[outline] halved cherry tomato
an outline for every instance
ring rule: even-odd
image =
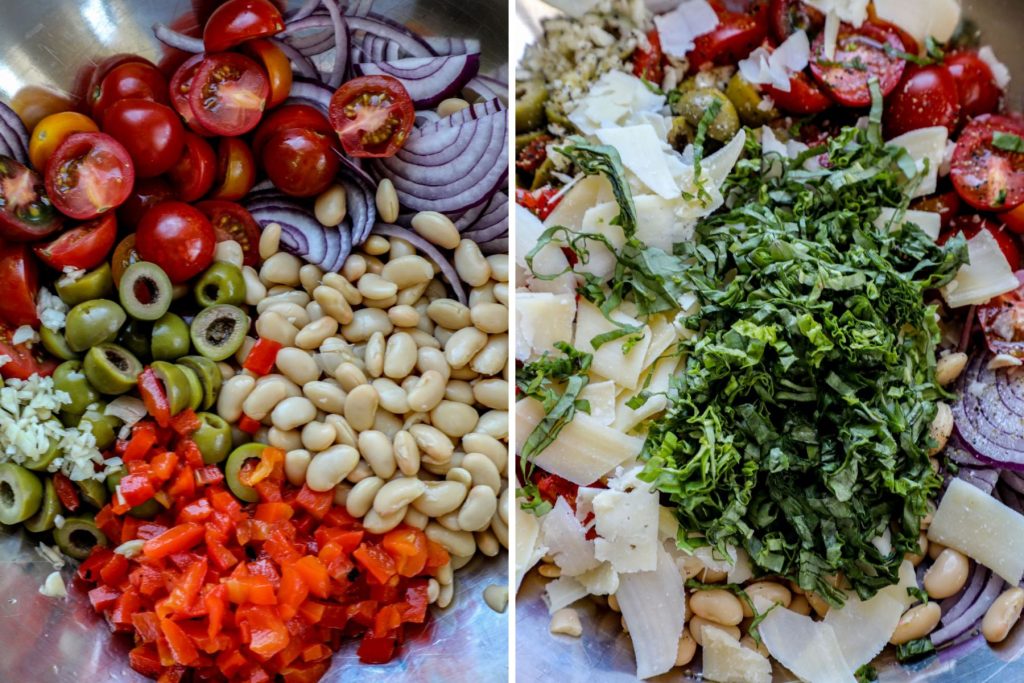
[[[204,139],[193,133],[185,132],[184,137],[184,148],[178,160],[167,172],[167,176],[174,187],[178,198],[186,202],[193,202],[204,196],[212,187],[216,179],[217,157],[211,145]]]
[[[131,193],[128,198],[117,210],[118,219],[120,226],[133,231],[147,210],[158,203],[175,198],[175,193],[168,181],[163,177],[138,179],[134,184]]]
[[[942,125],[952,134],[955,130],[960,119],[961,109],[955,80],[946,67],[938,65],[908,67],[901,81],[886,103],[884,120],[886,136],[891,138],[916,129]]]
[[[871,15],[873,10],[869,9],[869,23],[882,29],[896,36],[904,46],[903,52],[917,56],[920,52],[920,46],[917,40],[909,33],[895,24],[877,18]]]
[[[293,70],[289,59],[282,50],[269,40],[263,39],[255,39],[244,44],[244,50],[256,59],[263,67],[267,74],[270,88],[270,93],[266,105],[267,109],[275,107],[284,102],[289,96],[293,80]]]
[[[133,232],[120,241],[114,251],[111,260],[111,266],[112,276],[115,286],[118,286],[125,270],[132,264],[142,260],[135,247],[136,239],[136,234]]]
[[[8,244],[0,246],[0,283],[2,283],[2,296],[0,296],[0,320],[16,327],[23,325],[37,326],[39,321],[36,310],[36,300],[38,289],[38,265],[25,244]]]
[[[284,28],[284,20],[279,10],[267,0],[228,0],[214,11],[206,23],[203,35],[204,45],[207,52],[220,52],[231,48],[253,38],[268,37],[281,32]]]
[[[212,224],[218,241],[233,240],[239,243],[243,251],[243,264],[255,267],[259,262],[258,246],[261,232],[260,227],[247,210],[235,202],[219,200],[207,200],[196,204],[196,207],[205,214]]]
[[[319,133],[332,134],[334,130],[327,118],[320,110],[310,105],[302,104],[287,104],[267,114],[261,121],[252,138],[252,152],[258,158],[262,156],[262,149],[271,136],[286,128],[303,128],[312,130]]]
[[[251,130],[258,124],[270,93],[270,88],[267,77],[259,65],[247,57],[234,53],[208,54],[200,64],[194,76],[189,96],[192,109],[201,125],[206,129],[216,134],[228,136],[241,135]]]
[[[131,192],[135,174],[131,158],[125,147],[112,137],[103,133],[77,133],[68,137],[55,151],[47,168],[46,177],[46,189],[54,206],[68,216],[83,220],[93,218],[117,207],[125,201]]]
[[[338,170],[340,162],[331,139],[327,135],[302,128],[288,128],[280,131],[271,137],[263,148],[262,165],[269,178],[280,191],[292,196],[305,197],[318,195],[330,186]]]
[[[769,11],[772,32],[775,38],[781,43],[794,33],[803,29],[811,40],[824,28],[825,15],[819,10],[806,4],[800,0],[771,0]]]
[[[944,61],[956,84],[964,118],[970,118],[997,111],[1003,92],[996,82],[990,67],[972,50],[959,50],[947,54]]]
[[[517,188],[516,193],[516,203],[527,209],[536,215],[542,220],[546,219],[558,204],[560,200],[553,200],[559,193],[559,188],[544,186],[532,191],[529,191],[523,188]]]
[[[364,76],[349,80],[334,93],[329,108],[329,119],[340,140],[345,151],[349,156],[362,157],[391,157],[401,148],[412,129],[415,117],[415,112],[408,92],[398,79],[388,76]]]
[[[893,53],[904,51],[904,45],[895,33],[874,25],[866,23],[857,29],[845,23],[840,27],[834,59],[829,59],[824,55],[825,39],[824,33],[820,34],[813,43],[810,66],[813,76],[838,103],[851,107],[868,107],[871,103],[871,96],[868,84],[871,78],[877,78],[883,95],[886,96],[896,88],[904,72],[906,61]]]
[[[189,58],[180,65],[171,78],[169,89],[171,104],[192,132],[204,137],[209,137],[215,135],[200,124],[191,105],[189,95],[195,74],[206,55],[201,53]]]
[[[165,104],[168,100],[168,83],[162,73],[152,63],[141,61],[131,61],[120,64],[109,71],[104,78],[92,101],[92,116],[101,126],[107,109],[117,102],[124,99],[142,99]]]
[[[96,132],[100,129],[93,120],[82,114],[70,110],[45,117],[34,127],[29,144],[29,157],[32,165],[36,170],[44,171],[47,163],[54,150],[71,134],[79,132]]]
[[[201,211],[183,202],[169,201],[154,206],[146,212],[136,231],[136,248],[142,259],[158,264],[173,282],[182,283],[206,269],[212,261],[216,240],[212,225]]]
[[[40,260],[59,271],[69,267],[79,269],[92,269],[104,261],[114,245],[117,232],[117,221],[114,213],[108,213],[62,234],[51,242],[35,246],[33,250]]]
[[[48,196],[42,179],[39,174],[12,158],[0,155],[0,237],[10,240],[32,240],[47,236],[60,228],[62,220]]]
[[[157,176],[169,170],[181,156],[184,143],[184,129],[174,110],[164,104],[140,99],[126,99],[117,102],[107,109],[103,119],[103,130],[120,142],[128,151],[132,159],[137,177],[144,178]]]
[[[786,92],[769,85],[763,86],[765,94],[772,99],[777,106],[785,112],[798,115],[810,115],[820,113],[832,106],[833,102],[814,81],[809,78],[805,72],[797,72],[790,77],[790,90]]]
[[[910,208],[914,210],[933,212],[939,214],[941,229],[949,228],[954,217],[960,214],[961,202],[959,195],[954,191],[948,191],[940,194],[932,195],[915,200],[911,203]]]
[[[249,191],[255,183],[256,169],[252,152],[242,139],[227,137],[221,139],[218,145],[217,177],[213,191],[208,195],[212,199],[217,199],[233,201],[243,198]]]
[[[664,76],[663,63],[664,55],[661,48],[660,35],[657,29],[653,29],[646,34],[647,42],[646,46],[637,47],[631,58],[633,65],[633,74],[639,78],[644,79],[657,85],[661,84]]]
[[[18,89],[11,98],[11,107],[18,115],[29,130],[33,130],[42,120],[48,116],[74,110],[76,103],[73,97],[69,97],[66,92],[59,92],[50,87],[35,85],[25,85]]]
[[[996,134],[1007,136],[1008,140],[1024,145],[1024,124],[1007,117],[985,114],[974,119],[962,131],[953,154],[950,173],[955,189],[966,202],[977,209],[999,211],[1012,209],[1024,202],[1024,153],[997,148],[994,143]]]
[[[941,234],[937,242],[941,245],[954,235],[962,233],[966,239],[970,239],[977,235],[981,230],[987,230],[994,238],[1012,270],[1019,270],[1022,266],[1020,249],[1016,240],[1012,233],[1004,229],[1003,225],[977,214],[971,215],[961,215],[954,218],[949,229]]]
[[[718,15],[719,25],[709,33],[698,37],[694,41],[694,48],[687,54],[690,64],[690,69],[694,72],[707,65],[731,65],[748,56],[750,52],[763,42],[768,33],[768,0],[712,0],[710,4]]]
[[[984,334],[988,348],[994,354],[1006,353],[1024,359],[1024,283],[1017,289],[994,298],[977,309],[978,322]]]
[[[0,366],[0,377],[7,379],[27,379],[34,374],[45,376],[52,375],[58,364],[54,359],[48,357],[38,344],[31,348],[25,343],[13,344],[11,340],[16,326],[10,326],[4,322],[0,321],[0,355],[5,356],[11,359]]]

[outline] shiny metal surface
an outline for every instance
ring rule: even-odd
[[[562,683],[627,683],[635,680],[635,662],[630,637],[622,632],[619,615],[583,599],[574,605],[580,612],[583,628],[582,638],[549,634],[549,614],[541,597],[545,581],[533,571],[525,579],[517,597],[516,618],[516,675],[520,682],[555,681]],[[917,664],[902,667],[890,657],[876,664],[880,683],[1024,683],[1024,626],[1018,625],[1004,644],[992,647],[979,636]],[[1024,27],[1024,3],[1019,0],[964,0],[965,16],[977,23],[981,30],[982,44],[992,45],[996,54],[1010,69],[1013,76],[1008,101],[1018,110],[1024,106],[1024,57],[1019,38]],[[534,35],[539,32],[541,19],[554,11],[540,0],[516,0],[517,15],[512,50],[516,59]],[[649,680],[658,683],[699,681],[699,655],[692,665]],[[795,678],[776,664],[775,683],[789,683]]]
[[[37,593],[44,578],[53,570],[20,535],[10,535],[0,526],[0,683],[79,683],[89,681],[133,682],[147,680],[127,667],[128,639],[112,637],[106,624],[93,613],[81,585],[74,584],[72,567],[62,569],[71,594],[67,600],[52,600]],[[187,29],[196,6],[210,4],[205,0],[5,0],[0,0],[0,99],[9,102],[18,90],[30,84],[68,92],[80,67],[118,52],[133,52],[157,61],[165,54],[149,29],[155,21],[178,22],[176,28]],[[340,651],[324,681],[387,681],[391,683],[428,683],[473,680],[489,683],[508,679],[508,615],[495,613],[483,603],[482,590],[490,584],[507,584],[507,554],[478,560],[456,573],[456,596],[452,607],[435,611],[427,627],[409,639],[394,662],[379,666],[359,665],[354,645]],[[375,10],[425,33],[480,38],[483,46],[483,71],[490,72],[503,68],[507,61],[507,3],[503,0],[376,0]]]

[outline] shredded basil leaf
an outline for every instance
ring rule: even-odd
[[[903,663],[917,660],[935,653],[936,648],[928,636],[896,646],[896,655],[897,661]]]
[[[999,131],[993,132],[992,145],[998,149],[1014,153],[1024,153],[1024,139],[1015,134]]]
[[[909,587],[906,589],[908,595],[923,604],[927,604],[929,601],[929,597],[927,593],[923,590],[919,588],[915,587]]]
[[[870,663],[862,666],[855,672],[855,676],[858,683],[874,683],[878,678],[878,674],[875,668]]]

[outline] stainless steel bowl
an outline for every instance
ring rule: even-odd
[[[0,526],[0,683],[76,683],[101,680],[124,682],[146,681],[127,665],[128,638],[112,637],[105,622],[93,613],[80,583],[74,584],[71,566],[61,571],[72,595],[66,601],[42,597],[37,590],[52,569],[21,534],[4,533]],[[0,0],[0,99],[8,103],[25,85],[46,86],[59,91],[69,91],[81,66],[119,52],[138,53],[157,62],[165,52],[150,31],[153,23],[179,20],[197,5],[210,6],[209,0],[19,0]],[[324,682],[347,680],[430,683],[473,679],[490,682],[508,678],[508,616],[491,611],[482,601],[482,591],[489,584],[507,584],[507,554],[493,559],[478,559],[458,573],[455,602],[446,610],[435,610],[428,625],[402,646],[399,658],[384,666],[359,665],[354,646],[345,647],[335,658]],[[508,4],[502,0],[376,0],[374,10],[426,33],[479,38],[483,45],[482,70],[489,72],[503,68],[507,61],[508,31]]]
[[[584,627],[582,638],[555,636],[548,632],[548,611],[541,598],[544,582],[534,571],[525,580],[516,601],[516,671],[518,681],[558,681],[562,683],[625,683],[636,680],[634,654],[629,636],[622,632],[619,615],[585,601],[578,602]],[[877,664],[880,683],[914,683],[926,680],[939,683],[996,681],[1018,683],[1024,680],[1024,627],[1018,626],[1004,643],[994,647],[988,645],[980,636],[918,664],[902,666],[890,658]],[[1024,103],[1024,51],[1019,50],[1019,35],[1024,22],[1021,0],[962,0],[966,17],[977,24],[984,44],[991,45],[1000,59],[1010,68],[1013,78],[1009,90],[1009,103],[1019,111]],[[540,33],[540,20],[553,14],[554,10],[540,0],[516,0],[518,32],[513,35],[513,57],[518,58],[526,44]],[[699,680],[699,657],[695,664],[649,680],[659,683]],[[778,683],[788,683],[796,679],[776,664],[775,679]]]

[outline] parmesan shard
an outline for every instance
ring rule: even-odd
[[[1005,90],[1009,84],[1011,79],[1011,75],[1008,67],[997,58],[991,46],[986,45],[980,48],[978,55],[989,67],[993,74],[996,85]]]
[[[896,209],[888,207],[882,207],[879,216],[875,222],[875,226],[883,230],[887,225],[894,231],[899,229],[903,223],[912,223],[916,225],[929,237],[934,241],[938,239],[941,228],[941,218],[938,213],[926,211],[908,210],[901,213]]]
[[[599,204],[588,209],[584,214],[581,233],[598,234],[604,236],[616,251],[620,250],[625,244],[626,239],[622,228],[613,222],[620,213],[619,205],[613,201]],[[573,267],[576,273],[589,273],[603,280],[611,279],[618,261],[614,252],[598,240],[586,240],[586,247],[589,253],[586,259],[582,259]]]
[[[649,678],[669,671],[674,665],[678,642],[682,634],[685,617],[685,599],[683,585],[678,572],[670,556],[659,544],[657,548],[657,562],[653,571],[624,574],[620,576],[620,583],[616,596],[633,644],[637,665],[637,677],[641,679]]]
[[[984,303],[993,297],[1017,289],[1020,284],[992,234],[986,230],[981,230],[973,237],[967,241],[969,258],[969,263],[962,266],[953,280],[940,290],[947,304],[952,308]]]
[[[772,667],[770,661],[758,652],[742,646],[732,635],[721,629],[713,626],[705,626],[702,631],[703,649],[703,659],[702,678],[717,683],[772,683]]]
[[[588,401],[590,406],[589,415],[604,426],[609,426],[614,422],[616,415],[616,398],[617,390],[614,382],[609,380],[602,382],[590,383],[580,392],[579,399]]]
[[[587,596],[588,591],[576,578],[563,575],[547,584],[543,596],[549,610],[549,615],[561,609],[567,607]]]
[[[944,159],[948,134],[948,130],[943,126],[935,126],[911,131],[887,141],[887,145],[892,145],[904,148],[915,162],[919,172],[925,172],[912,197],[924,196],[935,192],[937,185],[938,171]]]
[[[794,33],[772,52],[763,47],[756,48],[749,56],[738,63],[738,68],[744,79],[752,84],[771,85],[784,92],[790,92],[792,74],[803,70],[809,62],[810,54],[810,45],[806,32],[800,29]]]
[[[719,19],[717,13],[706,0],[683,0],[669,12],[655,17],[654,22],[658,32],[662,48],[665,53],[678,58],[685,58],[686,54],[693,49],[695,39],[712,31],[719,25]]]
[[[795,675],[809,683],[856,683],[855,675],[845,661],[841,647],[831,626],[822,622],[815,622],[811,618],[781,607],[771,610],[758,627],[763,642],[773,657]]]
[[[598,376],[612,380],[621,387],[628,389],[636,389],[647,350],[651,342],[651,332],[650,327],[620,311],[611,312],[612,321],[608,320],[597,307],[586,300],[579,301],[573,345],[578,350],[593,353],[591,371]],[[606,342],[595,349],[591,341],[600,335],[619,329],[619,325],[637,326],[642,338],[634,343],[628,352],[624,352],[630,335]]]
[[[574,184],[564,195],[553,211],[548,216],[542,225],[546,228],[556,226],[564,226],[576,232],[582,231],[584,215],[588,209],[596,205],[614,201],[614,195],[610,183],[604,175],[585,176]],[[517,255],[517,260],[527,253],[520,251]],[[515,229],[520,230],[518,224]],[[519,243],[517,239],[517,248]]]
[[[868,10],[869,0],[805,0],[806,4],[814,7],[824,13],[834,12],[838,18],[857,27],[861,26],[868,17]]]
[[[657,136],[653,126],[649,124],[598,129],[595,134],[601,143],[614,147],[622,160],[623,166],[651,191],[665,199],[676,199],[679,195],[679,190],[666,162],[665,145]]]
[[[594,542],[594,554],[597,560],[609,562],[617,572],[624,573],[654,570],[657,562],[657,551],[660,546],[658,534],[660,517],[657,493],[649,489],[647,485],[640,485],[627,492],[609,489],[594,497],[593,506],[597,536]]]
[[[539,356],[546,352],[554,354],[559,353],[553,344],[572,338],[572,327],[576,312],[576,303],[575,294],[533,293],[520,291],[516,293],[516,355],[521,361]]]
[[[676,215],[687,203],[679,197],[673,200],[667,200],[657,195],[638,195],[633,198],[637,216],[636,238],[648,246],[658,248],[671,254],[674,243],[689,241],[693,238],[694,222]]]
[[[941,43],[948,42],[960,21],[961,9],[959,0],[873,0],[877,17],[898,26],[923,45],[929,36]]]
[[[619,584],[619,575],[609,562],[602,562],[599,566],[580,575],[576,578],[586,589],[589,595],[609,595],[613,594],[618,590]]]
[[[622,125],[635,114],[641,112],[659,112],[665,104],[665,97],[652,92],[639,78],[618,70],[605,72],[591,87],[588,93],[568,116],[569,120],[584,134],[591,135],[598,129]]]
[[[568,576],[576,576],[596,567],[601,563],[595,558],[595,542],[585,538],[585,532],[572,509],[564,498],[559,498],[551,511],[545,515],[541,528],[542,543],[548,547],[556,565],[562,570],[562,574]]]
[[[953,478],[940,502],[928,531],[929,540],[956,549],[990,569],[1013,586],[1018,585],[1024,577],[1024,553],[1021,549],[1021,540],[1024,536],[1024,516],[998,501],[993,497],[959,478]]]
[[[547,551],[547,548],[539,543],[540,523],[535,515],[522,509],[517,499],[515,507],[515,527],[516,531],[515,550],[516,590],[518,591],[520,585],[527,572],[536,565]]]
[[[643,443],[642,439],[625,434],[619,430],[604,426],[586,414],[577,412],[573,420],[560,431],[555,441],[535,457],[534,463],[546,471],[556,474],[580,486],[589,485],[640,453]],[[523,399],[516,404],[516,431],[517,451],[521,451],[522,447],[529,435],[545,415],[543,406],[534,399]]]

